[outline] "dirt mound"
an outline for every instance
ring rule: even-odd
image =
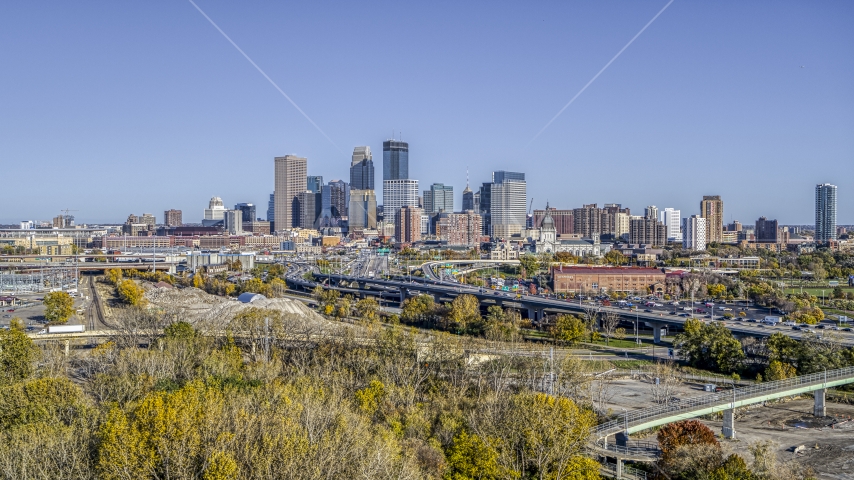
[[[339,325],[324,318],[299,301],[286,298],[262,299],[249,303],[243,303],[233,298],[227,298],[209,294],[197,288],[161,288],[148,283],[145,287],[145,297],[152,306],[174,313],[184,320],[199,328],[223,328],[240,312],[246,309],[255,307],[280,311],[287,320],[310,324],[315,327],[332,328]]]

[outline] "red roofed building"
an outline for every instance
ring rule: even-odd
[[[559,266],[552,269],[554,291],[558,293],[588,293],[592,294],[616,292],[655,293],[664,293],[666,275],[661,270],[652,268],[624,267],[565,266]]]

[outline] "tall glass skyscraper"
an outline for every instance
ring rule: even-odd
[[[831,240],[837,240],[836,224],[837,202],[837,186],[829,184],[818,184],[816,188],[815,213],[815,241],[821,243],[825,243]]]
[[[388,140],[383,143],[383,180],[400,180],[409,178],[408,163],[408,143],[406,142],[392,140]]]
[[[364,146],[354,148],[350,170],[350,188],[354,190],[374,190],[374,169],[370,147]]]

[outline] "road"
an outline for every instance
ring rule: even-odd
[[[328,276],[319,274],[312,265],[303,265],[297,269],[299,277],[294,283],[301,284],[307,288],[313,287],[314,283],[304,281],[301,277],[305,272],[313,272],[320,277],[326,277],[336,281],[356,282],[360,284],[372,284],[370,293],[376,294],[378,289],[387,295],[405,290],[408,296],[423,293],[453,297],[463,294],[469,294],[478,297],[481,301],[488,300],[501,304],[509,304],[522,308],[547,309],[561,311],[582,312],[591,305],[580,300],[564,300],[554,296],[518,294],[487,289],[435,279],[389,280],[352,275],[336,275]],[[780,325],[763,325],[758,321],[768,314],[768,310],[749,306],[740,306],[738,311],[744,311],[746,316],[724,320],[717,307],[715,313],[699,302],[694,302],[693,315],[704,321],[723,321],[727,328],[737,334],[764,337],[779,332],[797,339],[812,338],[813,333],[803,331]],[[659,301],[660,306],[641,307],[633,310],[628,306],[621,308],[613,306],[592,305],[599,313],[612,312],[620,314],[624,322],[633,323],[637,322],[640,329],[644,322],[682,326],[692,314],[676,308],[690,308],[690,304],[668,305]],[[832,336],[842,344],[854,347],[854,332],[841,330],[833,331],[836,326],[832,321],[826,320],[816,330],[819,335]],[[353,288],[345,288],[351,293],[358,292]],[[728,305],[724,308],[736,308]]]

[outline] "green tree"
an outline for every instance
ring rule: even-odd
[[[73,298],[66,292],[59,291],[47,293],[44,298],[45,313],[44,314],[46,320],[51,323],[65,323],[73,313]]]
[[[526,277],[534,276],[539,271],[540,265],[538,259],[535,255],[527,254],[519,256],[519,261],[524,271]]]
[[[578,263],[578,257],[569,252],[562,251],[554,253],[554,261],[562,263]]]
[[[584,321],[573,315],[566,314],[562,314],[557,316],[555,323],[550,329],[550,334],[555,341],[573,344],[582,339],[586,333],[586,327]]]
[[[795,377],[797,374],[795,368],[789,364],[780,362],[779,360],[771,360],[765,371],[764,379],[767,381],[783,380]]]
[[[444,478],[448,480],[486,480],[502,478],[502,469],[498,462],[498,451],[491,445],[483,440],[479,436],[462,431],[454,437],[453,442],[446,453],[448,467]]]
[[[708,294],[714,298],[721,298],[726,296],[726,292],[727,290],[725,285],[721,284],[711,284],[707,286],[707,290]]]
[[[121,269],[107,269],[105,273],[106,273],[106,278],[109,283],[115,286],[122,280],[123,274]]]
[[[166,338],[171,339],[189,340],[195,338],[198,333],[189,322],[179,321],[165,327],[164,332]]]
[[[39,356],[40,351],[25,333],[20,320],[15,318],[11,321],[9,330],[0,330],[0,385],[18,382],[33,375],[35,363]]]
[[[429,295],[418,295],[404,301],[401,318],[406,322],[413,323],[422,323],[430,320],[435,311],[435,305],[434,298]]]
[[[739,341],[732,336],[732,332],[725,326],[719,323],[705,324],[697,319],[688,319],[684,325],[684,332],[676,336],[674,344],[688,360],[693,367],[708,369],[728,373],[738,370],[746,356]]]

